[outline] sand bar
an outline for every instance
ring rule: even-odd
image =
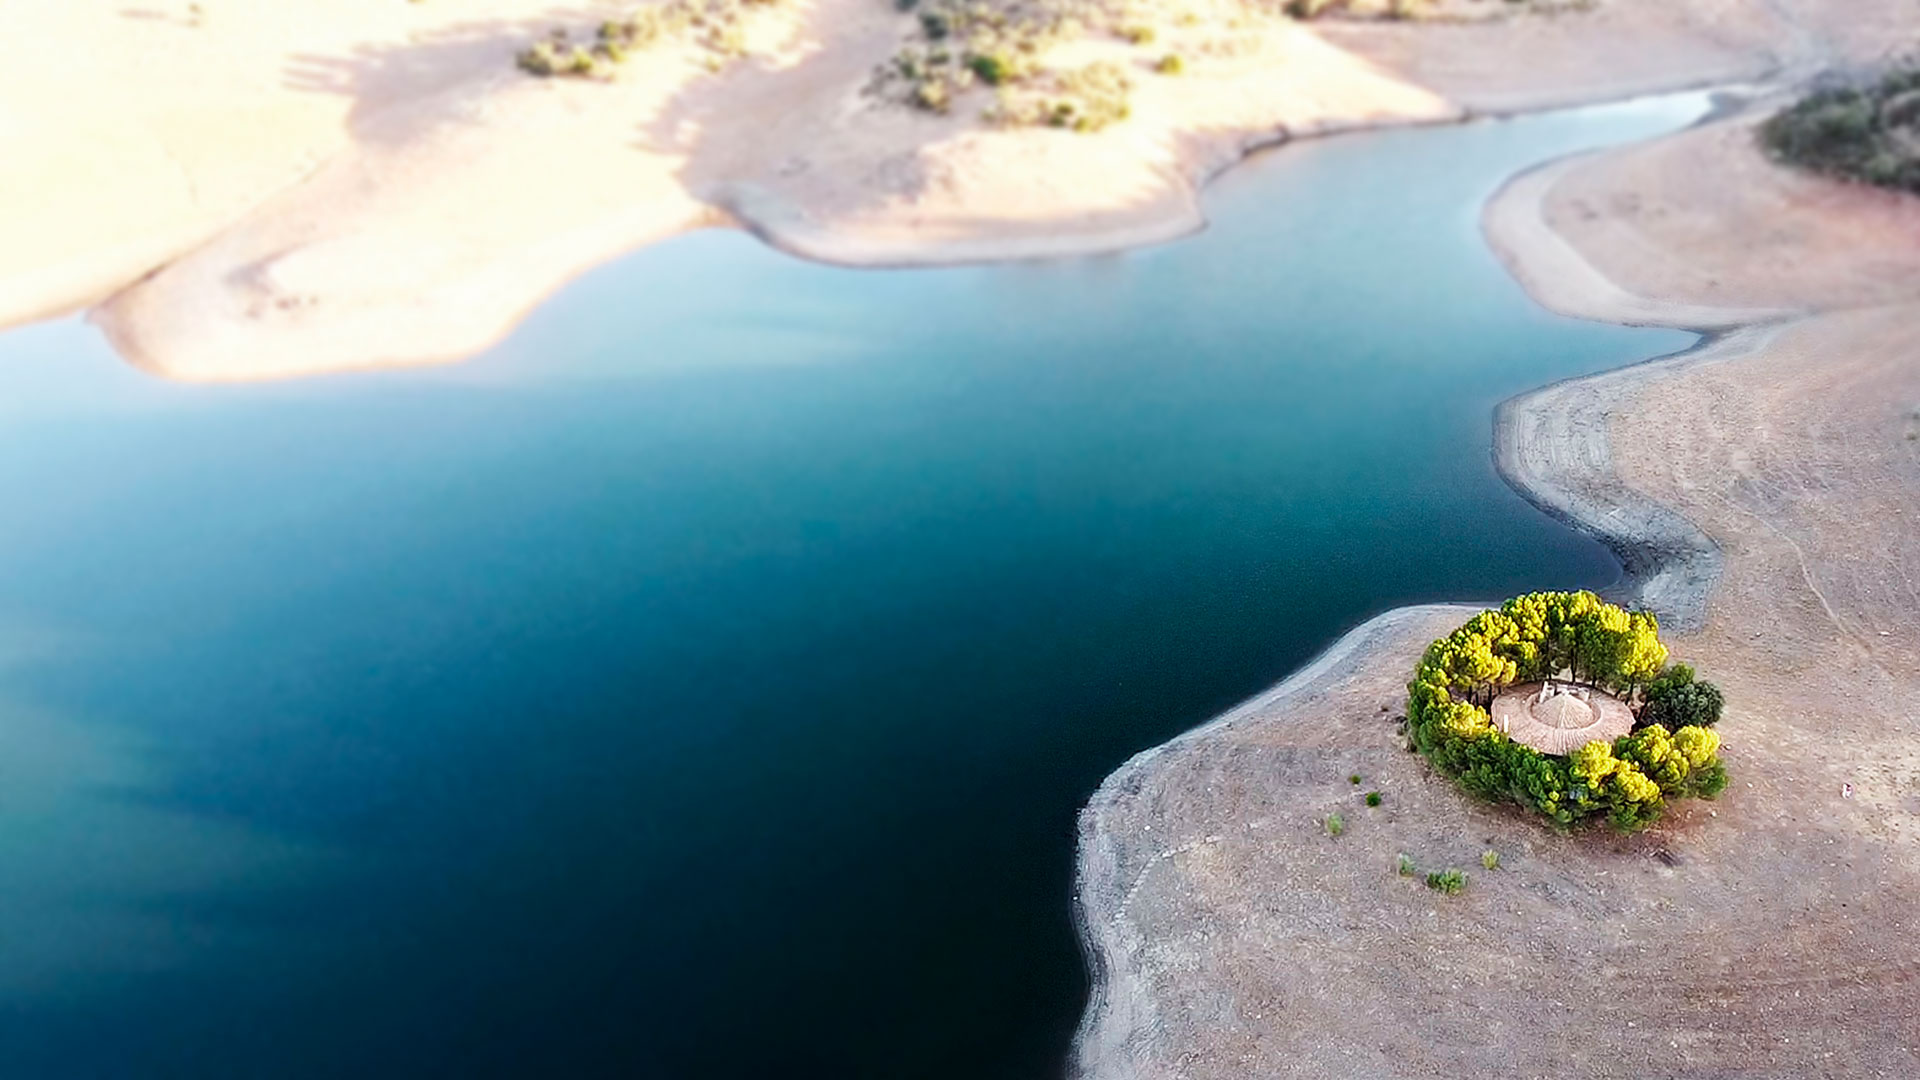
[[[267,9],[233,0],[20,0],[5,15],[10,39],[43,43],[0,72],[0,129],[10,160],[0,191],[0,326],[88,307],[126,357],[156,373],[191,379],[246,379],[458,359],[498,339],[555,287],[610,257],[690,228],[733,222],[794,253],[856,265],[901,265],[1080,253],[1164,240],[1201,226],[1197,187],[1258,145],[1328,131],[1456,118],[1474,110],[1529,108],[1765,75],[1817,47],[1841,55],[1885,47],[1868,33],[1900,5],[1701,0],[1602,0],[1593,11],[1453,24],[1295,23],[1228,0],[1193,0],[1192,24],[1170,22],[1159,45],[1193,58],[1180,78],[1157,78],[1119,42],[1089,42],[1062,62],[1111,57],[1139,68],[1132,120],[1094,135],[982,124],[980,94],[944,118],[911,111],[864,93],[874,70],[902,45],[915,20],[883,0],[796,0],[756,12],[747,27],[751,58],[710,74],[690,48],[651,50],[610,83],[531,79],[512,68],[514,51],[561,25],[578,36],[627,4],[556,5],[540,0],[286,0]]]

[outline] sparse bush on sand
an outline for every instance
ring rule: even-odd
[[[1825,175],[1920,194],[1920,64],[1893,71],[1866,85],[1830,87],[1816,91],[1763,123],[1758,134],[1764,147],[1775,160]]]
[[[624,17],[600,22],[590,44],[573,43],[566,28],[556,28],[546,40],[538,41],[516,54],[516,65],[528,74],[540,77],[610,78],[616,69],[639,52],[674,39],[693,42],[710,71],[746,54],[746,20],[753,9],[772,6],[779,0],[666,0],[634,9]]]
[[[1145,71],[1169,77],[1187,74],[1192,57],[1239,54],[1261,20],[1339,18],[1359,21],[1440,18],[1450,21],[1472,21],[1585,6],[1594,0],[1259,0],[1228,0],[1196,7],[1133,0],[894,0],[894,6],[905,15],[907,35],[896,55],[876,68],[867,92],[930,113],[947,114],[979,88],[993,91],[979,115],[995,125],[1098,132],[1132,116],[1133,73]],[[1158,55],[1133,53],[1159,46]],[[1076,60],[1064,62],[1070,44]]]

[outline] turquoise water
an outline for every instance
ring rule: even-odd
[[[1488,458],[1492,406],[1522,389],[1682,347],[1688,336],[1575,323],[1535,309],[1482,246],[1477,212],[1502,177],[1548,156],[1675,127],[1700,107],[1692,97],[1512,121],[1328,140],[1256,159],[1209,192],[1210,232],[1126,256],[959,270],[860,272],[797,263],[732,233],[692,235],[607,266],[567,288],[497,350],[455,368],[234,387],[169,385],[128,370],[81,324],[48,324],[0,337],[0,1076],[254,1076],[1043,1077],[1057,1074],[1085,989],[1068,910],[1075,809],[1120,761],[1273,682],[1353,623],[1392,605],[1612,581],[1606,552],[1539,515],[1500,483]]]

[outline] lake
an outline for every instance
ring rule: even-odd
[[[1277,680],[1352,625],[1392,605],[1611,583],[1619,569],[1603,549],[1540,515],[1503,485],[1489,459],[1493,405],[1530,387],[1684,347],[1692,336],[1578,323],[1538,310],[1503,272],[1478,235],[1479,207],[1505,177],[1534,161],[1680,126],[1704,107],[1694,95],[1536,117],[1321,140],[1256,158],[1208,192],[1212,229],[1179,243],[1106,258],[928,271],[852,271],[797,262],[732,232],[693,234],[613,263],[569,286],[496,350],[457,367],[237,386],[170,385],[127,368],[75,320],[0,334],[0,925],[0,1076],[33,1077],[1056,1077],[1086,992],[1069,910],[1076,808],[1119,763]]]

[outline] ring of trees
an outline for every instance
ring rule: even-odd
[[[1410,746],[1469,792],[1494,801],[1511,801],[1532,808],[1562,828],[1603,815],[1616,827],[1631,832],[1657,821],[1669,800],[1688,797],[1714,798],[1726,787],[1727,775],[1718,757],[1720,739],[1713,729],[1723,710],[1722,694],[1685,664],[1668,665],[1668,649],[1658,639],[1658,620],[1649,612],[1623,610],[1585,591],[1532,593],[1509,600],[1498,611],[1484,611],[1427,649],[1409,685],[1407,728]],[[1491,723],[1488,709],[1500,691],[1516,682],[1563,678],[1618,697],[1635,713],[1634,731],[1610,743],[1593,741],[1565,756],[1547,754],[1512,740]]]

